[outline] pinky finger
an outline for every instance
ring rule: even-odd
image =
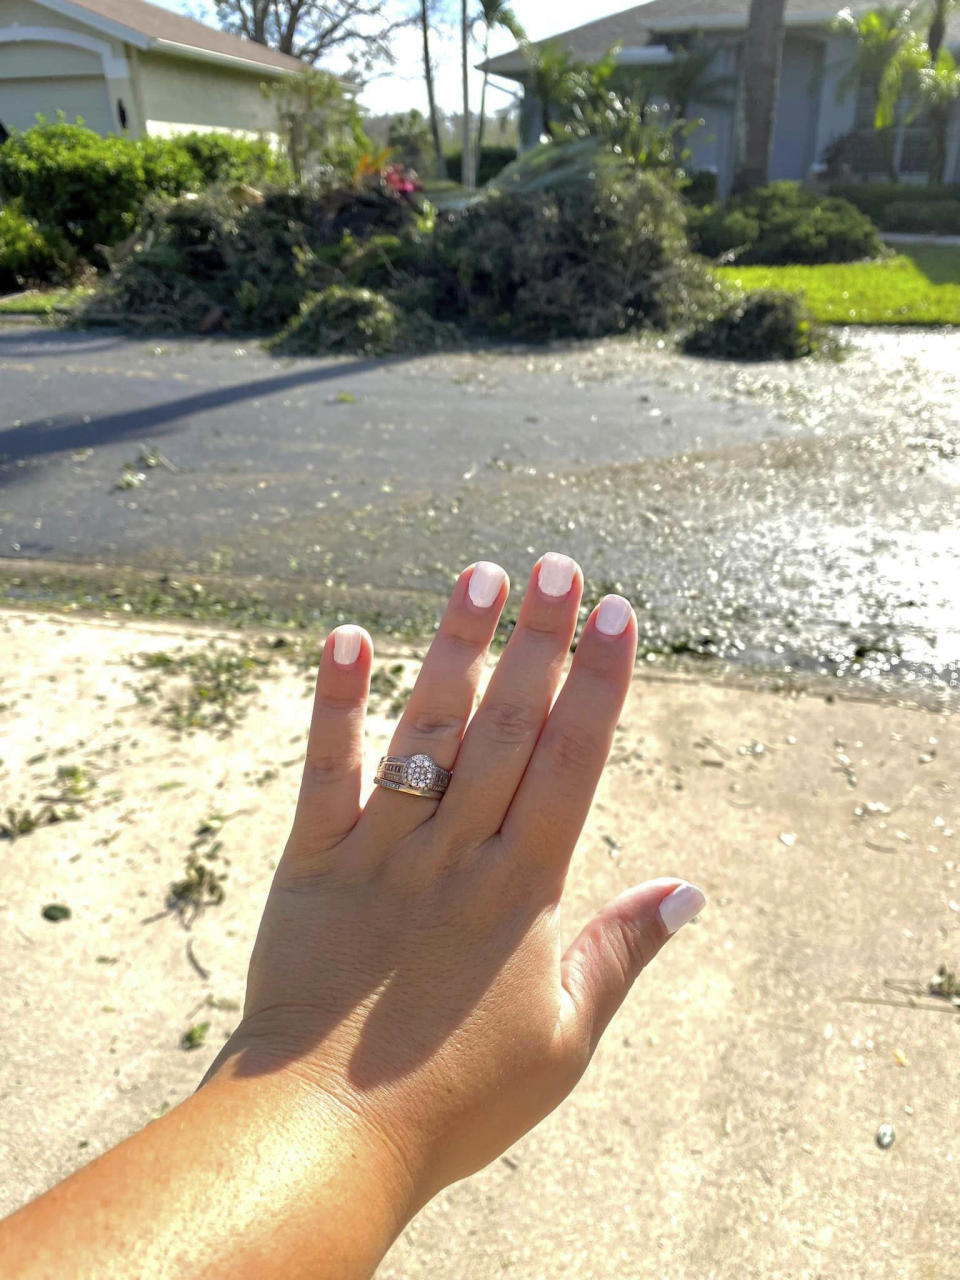
[[[336,628],[327,638],[320,663],[303,776],[289,852],[296,857],[324,851],[339,842],[357,822],[362,775],[363,739],[373,651],[371,638],[363,628],[348,625]]]

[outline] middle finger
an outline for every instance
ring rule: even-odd
[[[453,822],[460,830],[468,829],[472,838],[483,840],[499,830],[532,754],[558,688],[576,626],[583,585],[580,567],[566,555],[547,553],[534,568],[514,630],[463,741],[452,780],[441,809],[441,820]]]

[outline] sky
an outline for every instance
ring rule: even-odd
[[[417,27],[398,32],[393,43],[398,61],[393,69],[381,69],[360,94],[359,101],[373,115],[417,108],[426,113],[426,93],[423,79],[421,38]],[[514,0],[513,11],[532,39],[538,40],[631,7],[630,0],[592,0],[587,12],[582,0]],[[461,94],[459,38],[453,29],[431,37],[438,103],[446,111],[460,110]],[[164,7],[208,20],[213,8],[205,0],[153,0]],[[491,81],[488,91],[488,111],[492,113],[510,103],[509,95],[492,87],[498,82]],[[507,32],[496,32],[491,41],[491,55],[509,50],[515,43]],[[478,105],[482,76],[474,71],[471,78],[470,92],[473,108]],[[411,0],[390,0],[391,9],[405,14],[415,7]],[[477,46],[472,62],[482,61],[482,50]],[[335,71],[344,69],[340,63],[322,64]]]

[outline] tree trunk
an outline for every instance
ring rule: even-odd
[[[931,132],[931,152],[928,179],[929,186],[938,186],[943,183],[946,163],[950,113],[949,108],[942,105],[936,105],[930,109],[929,116]]]
[[[481,159],[485,127],[485,103],[488,81],[488,74],[485,69],[482,85],[479,114],[478,130],[476,144],[476,149],[478,176]],[[488,60],[490,32],[488,27],[486,31],[484,47],[484,64]]]
[[[743,192],[768,181],[783,51],[785,0],[751,0],[748,29],[745,45],[742,73],[745,98],[746,130],[745,159],[734,179],[734,192]]]
[[[467,0],[461,0],[461,48],[463,107],[461,180],[466,189],[472,191],[475,185],[472,166],[472,157],[469,100],[468,51],[468,33]]]
[[[429,25],[428,0],[421,0],[421,17],[424,69],[428,101],[428,107],[435,154],[435,176],[442,179],[446,178],[447,174],[436,104],[433,74],[429,45]]]
[[[943,0],[936,0],[930,25],[928,29],[927,44],[930,52],[931,66],[936,67],[938,56],[944,40],[946,31],[946,20],[945,11],[947,7]]]

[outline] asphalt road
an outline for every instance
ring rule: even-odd
[[[702,653],[766,667],[867,675],[939,688],[960,687],[960,340],[951,332],[854,332],[844,361],[750,366],[691,360],[650,339],[387,360],[279,360],[232,340],[132,340],[107,332],[0,329],[0,558],[6,567],[24,560],[131,565],[180,573],[224,572],[300,584],[327,580],[372,598],[398,588],[441,598],[457,568],[479,557],[498,558],[520,582],[531,559],[546,549],[567,549],[583,562],[593,590],[617,584],[635,599],[649,652]]]

